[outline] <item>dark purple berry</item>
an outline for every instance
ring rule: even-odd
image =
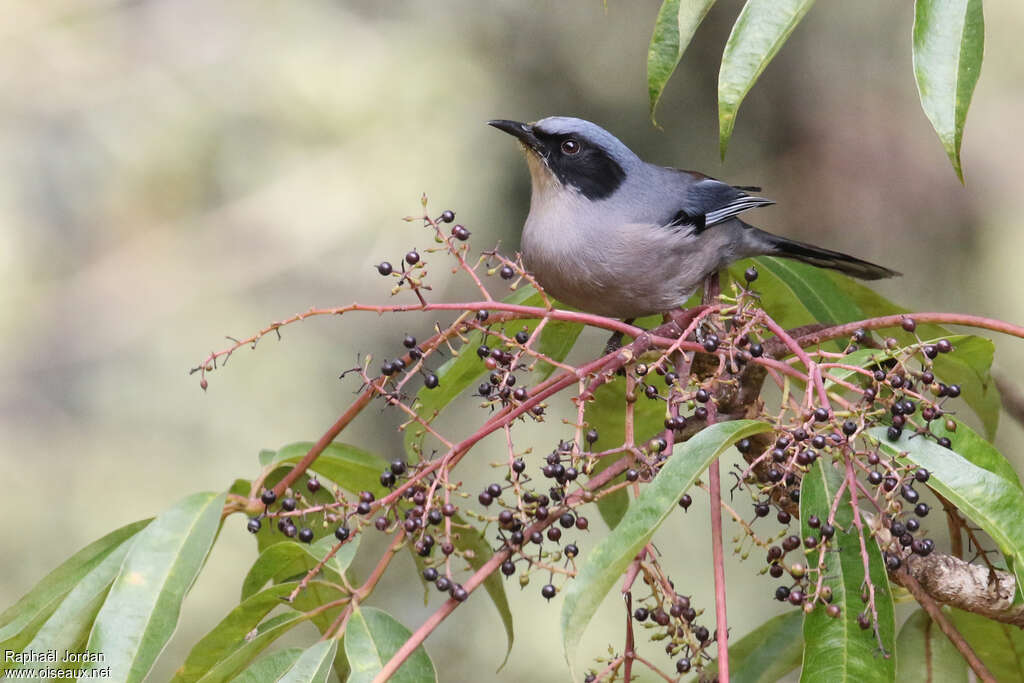
[[[385,276],[390,275],[393,271],[393,267],[388,261],[384,261],[379,264],[376,267],[380,275]]]
[[[919,494],[913,487],[909,485],[902,486],[901,493],[902,497],[909,503],[914,504],[919,500]]]
[[[262,525],[260,520],[257,518],[250,518],[247,524],[247,530],[251,533],[258,533],[260,530]]]
[[[314,532],[309,528],[303,527],[298,533],[298,537],[301,542],[307,543],[311,543],[314,538]]]
[[[405,261],[410,265],[414,265],[420,261],[420,256],[418,252],[414,250],[412,250],[405,255]]]
[[[447,223],[451,223],[454,219],[455,215],[454,211],[450,210],[446,210],[442,212],[442,213],[440,218],[441,222]]]

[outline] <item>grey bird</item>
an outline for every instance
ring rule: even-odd
[[[594,314],[628,319],[679,308],[710,274],[741,258],[762,255],[786,257],[867,280],[896,276],[898,272],[845,254],[781,237],[750,226],[737,217],[743,212],[775,203],[747,193],[760,188],[736,187],[700,173],[655,165],[642,160],[615,136],[594,123],[577,118],[556,116],[529,123],[493,119],[489,124],[519,139],[525,153],[532,181],[531,207],[523,228],[521,247],[524,264],[548,293],[564,303]]]

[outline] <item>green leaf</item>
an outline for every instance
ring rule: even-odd
[[[51,650],[81,652],[87,640],[95,618],[104,602],[110,587],[120,570],[123,560],[132,546],[130,540],[121,543],[71,589],[28,644],[19,649],[25,652],[43,652]],[[78,668],[79,663],[70,663],[66,666],[49,662],[36,662],[21,667],[26,669],[55,668]],[[5,669],[8,664],[0,661],[0,669]],[[3,650],[14,649],[4,646]]]
[[[0,616],[0,650],[20,651],[78,583],[124,544],[128,542],[151,521],[147,519],[124,526],[85,547],[52,571],[19,600]]]
[[[384,611],[370,607],[356,606],[345,630],[344,647],[352,672],[347,683],[369,683],[412,634],[407,628]],[[435,667],[421,644],[388,681],[392,683],[425,683],[436,680]]]
[[[968,683],[969,679],[967,664],[948,638],[923,610],[919,609],[909,617],[900,630],[896,645],[897,680],[903,683]]]
[[[959,179],[963,182],[960,154],[963,130],[968,109],[980,72],[984,49],[984,21],[982,0],[917,0],[915,4],[915,18],[913,32],[913,65],[922,107],[939,137]]]
[[[994,438],[998,424],[1001,407],[1000,394],[990,373],[994,355],[994,344],[991,340],[975,336],[956,335],[947,337],[954,347],[953,353],[940,354],[934,361],[934,373],[948,384],[960,384],[962,391],[962,398],[968,404],[981,420],[988,438]]]
[[[416,401],[417,413],[428,421],[441,412],[446,406],[487,372],[486,366],[476,354],[476,349],[483,343],[484,337],[478,330],[467,335],[468,341],[460,347],[458,353],[444,363],[435,373],[439,379],[439,386],[434,389],[423,388],[418,392]],[[550,321],[541,334],[537,348],[560,362],[568,354],[583,327],[579,324]],[[503,302],[530,306],[543,306],[543,297],[531,287],[523,287],[505,298]],[[423,436],[424,430],[417,425],[411,425],[405,429],[404,440],[405,451],[411,457],[416,457],[418,444]],[[533,319],[509,321],[506,326],[514,326],[516,331],[524,329],[531,333],[540,321]],[[544,378],[552,373],[554,366],[541,362],[536,366],[539,377]]]
[[[931,432],[937,436],[949,438],[951,443],[951,449],[972,463],[998,475],[1020,488],[1021,483],[1017,473],[1006,457],[991,444],[962,422],[954,419],[956,431],[948,431],[945,427],[945,420],[935,420],[930,423]]]
[[[928,485],[950,501],[964,514],[983,529],[996,543],[1015,575],[1018,596],[1024,595],[1024,526],[1020,524],[1020,512],[1024,507],[1024,490],[1002,477],[976,465],[952,451],[923,438],[911,438],[904,433],[897,441],[888,441],[885,427],[877,427],[867,432],[877,441],[880,448],[890,454],[930,470]]]
[[[951,335],[947,333],[938,335],[924,344],[932,344],[942,338],[954,345],[954,352],[938,355],[933,362],[934,373],[948,384],[960,384],[963,399],[979,417],[989,437],[993,437],[997,428],[1001,407],[1001,397],[991,374],[991,367],[994,355],[994,345],[991,340],[971,335]],[[842,364],[860,367],[866,367],[893,357],[895,352],[866,348],[850,353],[841,360]],[[850,378],[859,373],[846,369],[828,369],[828,377],[855,382],[857,377]],[[899,340],[906,345],[916,343],[914,337]],[[831,390],[836,387],[833,381],[826,380],[826,388]]]
[[[584,327],[582,324],[565,321],[550,320],[541,332],[536,347],[537,351],[555,360],[560,361],[564,360],[575,344]],[[543,381],[555,371],[556,366],[545,362],[539,361],[535,370],[535,382]]]
[[[729,652],[730,683],[775,683],[800,665],[803,651],[802,614],[794,609],[770,619],[735,643],[729,642]],[[717,659],[705,671],[703,679],[714,680],[717,670]]]
[[[310,615],[291,612],[274,616],[262,622],[241,641],[233,650],[221,653],[221,659],[198,680],[202,683],[225,683],[232,680],[251,663],[255,657],[273,642],[301,623],[310,619]],[[176,677],[171,683],[180,680]]]
[[[173,679],[174,683],[184,683],[198,680],[232,653],[247,642],[247,637],[265,618],[274,609],[286,604],[284,600],[298,585],[298,581],[270,587],[244,600],[223,618],[214,628],[195,644]]]
[[[863,348],[846,355],[838,361],[845,365],[860,368],[868,368],[889,359],[893,358],[893,352],[881,349]],[[844,382],[856,385],[861,384],[866,376],[848,368],[827,368],[824,372],[826,391],[834,391],[843,394],[847,389],[838,382]]]
[[[1018,627],[990,620],[978,615],[951,608],[949,612],[954,624],[988,668],[997,681],[1024,681],[1024,659],[1020,653],[1024,653],[1024,630]]]
[[[241,599],[245,600],[258,592],[268,581],[281,582],[305,575],[308,571],[317,565],[338,542],[333,535],[328,535],[309,545],[301,544],[293,541],[275,544],[266,548],[255,561],[243,581]],[[341,576],[351,563],[357,553],[362,535],[356,535],[341,548],[323,567],[321,577],[333,583],[342,583]]]
[[[667,82],[677,67],[687,46],[715,0],[664,0],[658,14],[648,51],[647,64],[647,72],[651,120],[655,123],[655,112]]]
[[[860,281],[833,270],[816,269],[833,281],[840,291],[860,309],[862,319],[907,313],[910,311],[888,300]],[[917,323],[916,334],[923,338],[937,338],[950,335],[949,330],[935,324]],[[886,335],[896,338],[898,342],[904,346],[915,342],[914,333],[906,332],[898,324],[890,328],[879,328],[886,330]]]
[[[140,681],[144,679],[176,627],[183,599],[198,576],[216,536],[225,499],[225,493],[204,492],[191,495],[160,515],[138,534],[96,619],[88,643],[88,650],[105,654],[104,666],[108,666],[126,681]]]
[[[829,617],[821,606],[805,616],[803,630],[805,644],[801,681],[893,681],[895,674],[895,664],[892,654],[895,648],[895,623],[893,601],[882,555],[875,541],[869,537],[864,539],[869,562],[870,577],[865,577],[860,541],[853,519],[849,493],[845,490],[835,513],[834,523],[837,532],[825,555],[826,584],[832,588],[833,602],[842,610],[838,618]],[[824,463],[819,459],[803,477],[800,494],[800,512],[803,537],[818,535],[806,522],[813,514],[826,520],[843,480],[843,474],[835,468],[841,464]],[[872,631],[860,629],[856,620],[864,607],[860,595],[866,578],[875,586],[875,599],[881,643],[888,656],[879,656],[877,639]],[[807,553],[807,562],[810,567],[817,566],[820,550]]]
[[[274,652],[257,660],[240,674],[233,679],[233,683],[265,683],[269,681],[278,681],[295,663],[303,653],[303,648],[294,647]]]
[[[734,24],[723,55],[718,87],[720,135],[720,150],[723,160],[732,133],[738,108],[748,92],[811,6],[814,0],[748,0]]]
[[[514,637],[513,620],[502,577],[498,572],[493,572],[483,581],[483,586],[499,614],[506,634],[507,646],[505,656],[499,668],[503,667],[507,661],[513,645]],[[474,570],[478,570],[492,557],[493,553],[485,535],[474,527],[467,529],[459,529],[455,543],[456,547],[463,551],[470,550],[472,556],[467,558],[470,565]],[[467,523],[457,514],[452,517],[453,522],[459,527]]]
[[[303,652],[292,668],[288,670],[286,674],[279,679],[281,683],[325,683],[330,675],[334,658],[338,648],[338,641],[334,639],[328,639],[317,643]]]
[[[379,496],[385,494],[388,490],[380,484],[380,475],[387,464],[380,456],[351,445],[336,442],[328,445],[313,465],[311,469],[344,489],[354,493],[366,490]],[[313,446],[313,442],[301,442],[288,445],[273,453],[268,457],[261,454],[261,464],[267,466],[274,463],[285,464],[294,464],[299,462]]]
[[[457,530],[453,537],[453,543],[458,551],[469,551],[466,560],[474,570],[478,570],[493,556],[493,552],[483,532],[465,520],[460,514],[456,513],[451,519]],[[483,586],[498,612],[505,630],[507,645],[505,656],[498,668],[499,671],[506,664],[514,642],[513,620],[505,589],[503,577],[496,572],[492,572],[483,582]],[[420,556],[410,544],[409,550],[418,570],[418,575],[424,588],[424,605],[428,604],[434,585],[423,579],[422,572],[428,565],[426,558]]]
[[[758,257],[737,262],[729,267],[730,277],[742,282],[742,273],[750,265],[755,266],[760,275],[754,287],[761,297],[762,308],[781,326],[788,329],[813,323],[838,324],[863,319],[864,313],[851,297],[844,292],[824,269],[786,259],[771,257]],[[841,351],[846,345],[845,340],[837,340],[831,343]]]
[[[595,391],[594,400],[587,403],[585,410],[585,420],[590,427],[598,431],[599,440],[595,444],[595,449],[604,450],[624,443],[625,435],[625,399],[626,381],[622,376],[601,386]],[[639,444],[664,431],[665,406],[663,402],[642,400],[634,403],[634,428],[635,438]],[[620,522],[629,506],[629,492],[625,489],[619,489],[613,493],[600,497],[597,502],[599,512],[608,526],[614,529]],[[613,454],[599,459],[589,477],[597,476],[617,459]]]
[[[571,672],[575,672],[575,656],[583,632],[599,606],[620,576],[662,523],[677,506],[680,497],[713,460],[738,440],[770,429],[768,424],[750,419],[716,424],[708,427],[677,448],[653,480],[633,502],[621,522],[588,554],[575,580],[569,583],[562,609],[561,618],[564,652]]]

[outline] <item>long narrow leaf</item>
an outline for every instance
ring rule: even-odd
[[[921,437],[911,438],[905,433],[896,441],[888,440],[885,427],[877,427],[868,432],[877,442],[881,449],[896,457],[903,458],[918,466],[926,468],[930,473],[928,485],[950,501],[963,513],[986,532],[996,543],[1015,575],[1018,596],[1024,595],[1024,527],[1020,522],[1020,512],[1024,507],[1024,491],[1006,479],[972,463],[958,454]]]
[[[955,427],[954,431],[947,430],[943,420],[936,420],[929,424],[932,432],[938,437],[950,438],[951,449],[972,463],[1002,477],[1019,488],[1021,484],[1019,477],[1013,466],[998,449],[961,421],[946,417],[952,419]]]
[[[625,378],[618,378],[598,388],[592,401],[586,403],[585,416],[586,424],[598,432],[598,440],[595,445],[607,449],[623,443],[625,435]],[[652,438],[663,426],[665,411],[664,403],[657,401],[640,401],[634,404],[634,431],[637,439]],[[621,488],[612,494],[602,496],[597,503],[598,510],[606,524],[614,529],[621,521],[629,506],[629,492]],[[596,476],[615,461],[615,457],[601,457],[590,476]],[[652,374],[652,382],[659,382],[658,378]],[[665,386],[658,386],[659,390],[665,390]]]
[[[329,677],[336,652],[338,648],[338,641],[334,638],[317,643],[305,651],[290,669],[279,679],[280,683],[325,683]]]
[[[187,683],[198,680],[236,649],[246,642],[247,636],[255,630],[271,611],[284,604],[283,600],[298,586],[297,582],[273,586],[244,600],[223,618],[214,628],[195,644],[185,660],[174,676],[173,683]]]
[[[770,429],[766,423],[750,420],[714,424],[698,433],[675,451],[653,480],[633,502],[619,525],[590,552],[576,579],[569,584],[562,609],[561,620],[564,653],[571,672],[575,671],[576,651],[586,627],[617,579],[677,505],[681,496],[713,460],[738,440]]]
[[[24,648],[25,652],[67,651],[80,653],[87,640],[94,620],[105,600],[110,587],[117,576],[124,559],[131,547],[131,542],[124,542],[108,555],[74,587]],[[37,662],[23,668],[60,668],[49,662]],[[6,662],[0,662],[0,670],[6,666]],[[81,666],[76,663],[69,663],[70,667]]]
[[[982,0],[916,0],[913,35],[913,56],[914,70],[922,106],[940,139],[959,179],[963,182],[960,153],[964,124],[974,89],[980,73],[984,49],[984,21]]]
[[[835,514],[837,532],[825,557],[826,584],[832,589],[833,603],[841,610],[839,617],[831,618],[821,605],[805,616],[803,632],[805,643],[801,681],[893,681],[895,676],[895,623],[893,602],[882,556],[875,541],[869,537],[864,539],[869,563],[869,576],[865,576],[864,563],[858,532],[854,525],[849,492],[844,492]],[[803,477],[800,494],[802,537],[817,535],[807,522],[812,515],[827,519],[844,477],[832,463],[824,463],[819,459]],[[865,581],[871,581],[875,590],[875,605],[878,616],[878,635],[885,652],[879,653],[879,642],[872,630],[862,630],[858,624],[858,616],[865,607],[860,598]],[[808,566],[815,567],[818,560],[820,550],[807,554]]]
[[[302,648],[294,647],[274,652],[259,659],[246,669],[234,679],[233,683],[265,683],[269,681],[278,681],[282,675],[289,670],[303,653]]]
[[[97,617],[88,642],[88,650],[105,654],[104,664],[126,681],[140,681],[144,679],[176,627],[182,602],[201,570],[219,528],[225,493],[198,493],[190,496],[160,515],[137,536]]]
[[[792,610],[787,613],[773,617],[735,643],[730,641],[728,649],[730,673],[730,683],[775,683],[800,665],[803,650],[802,615],[800,611]],[[713,680],[717,670],[717,660],[704,670],[703,676],[708,680]]]
[[[954,624],[998,681],[1020,681],[1024,679],[1024,631],[1019,627],[991,620],[981,616],[952,608],[949,612]]]
[[[223,658],[216,662],[214,666],[199,679],[200,683],[224,683],[231,681],[252,662],[255,657],[272,643],[300,624],[310,619],[309,615],[288,612],[274,616],[264,621],[244,638],[237,648],[223,654]]]
[[[384,611],[369,607],[356,607],[347,625],[344,640],[344,648],[352,672],[347,683],[369,683],[411,635],[407,628]],[[390,679],[390,683],[429,683],[436,680],[436,673],[433,663],[421,644]]]
[[[647,66],[650,112],[652,122],[654,122],[657,105],[664,91],[666,84],[678,65],[697,28],[716,0],[664,0],[658,14],[648,51]]]
[[[718,87],[720,138],[720,152],[723,159],[733,130],[738,109],[744,98],[763,71],[813,4],[814,0],[748,0],[734,25],[723,54]]]
[[[348,444],[336,442],[328,445],[312,467],[320,475],[329,479],[344,489],[351,492],[369,491],[377,495],[385,493],[385,489],[380,483],[379,477],[386,463],[380,456]],[[261,464],[265,466],[273,463],[292,464],[299,462],[308,452],[313,445],[310,441],[289,444],[276,452],[266,451],[269,455],[261,459]]]
[[[20,648],[12,640],[17,637],[22,640],[22,644],[27,643],[49,615],[56,609],[67,594],[87,575],[108,556],[143,529],[152,520],[142,520],[117,529],[79,551],[47,575],[16,603],[0,615],[0,648],[7,650],[16,650]],[[36,628],[26,632],[26,627],[34,623]]]
[[[902,683],[968,683],[969,679],[966,662],[947,637],[922,609],[918,609],[906,621],[900,631],[897,640],[897,679]]]
[[[511,652],[514,641],[513,619],[502,578],[497,572],[492,572],[484,581],[483,586],[499,614],[505,631],[507,645],[505,655],[499,669],[506,663]],[[493,555],[490,545],[483,533],[473,527],[463,530],[459,530],[455,546],[462,551],[471,551],[468,561],[471,567],[476,570],[483,566]],[[457,514],[451,519],[460,529],[466,522]]]
[[[270,580],[281,582],[305,573],[320,563],[337,542],[333,536],[326,536],[310,546],[292,541],[275,544],[265,549],[249,570],[243,582],[241,598],[246,600],[262,588]],[[358,535],[347,543],[329,560],[321,567],[323,579],[337,583],[341,583],[341,575],[350,565],[356,554],[362,537]]]

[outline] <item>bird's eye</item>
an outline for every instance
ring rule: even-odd
[[[564,154],[571,155],[575,155],[580,151],[581,147],[580,143],[573,139],[567,139],[561,143],[561,150]]]

